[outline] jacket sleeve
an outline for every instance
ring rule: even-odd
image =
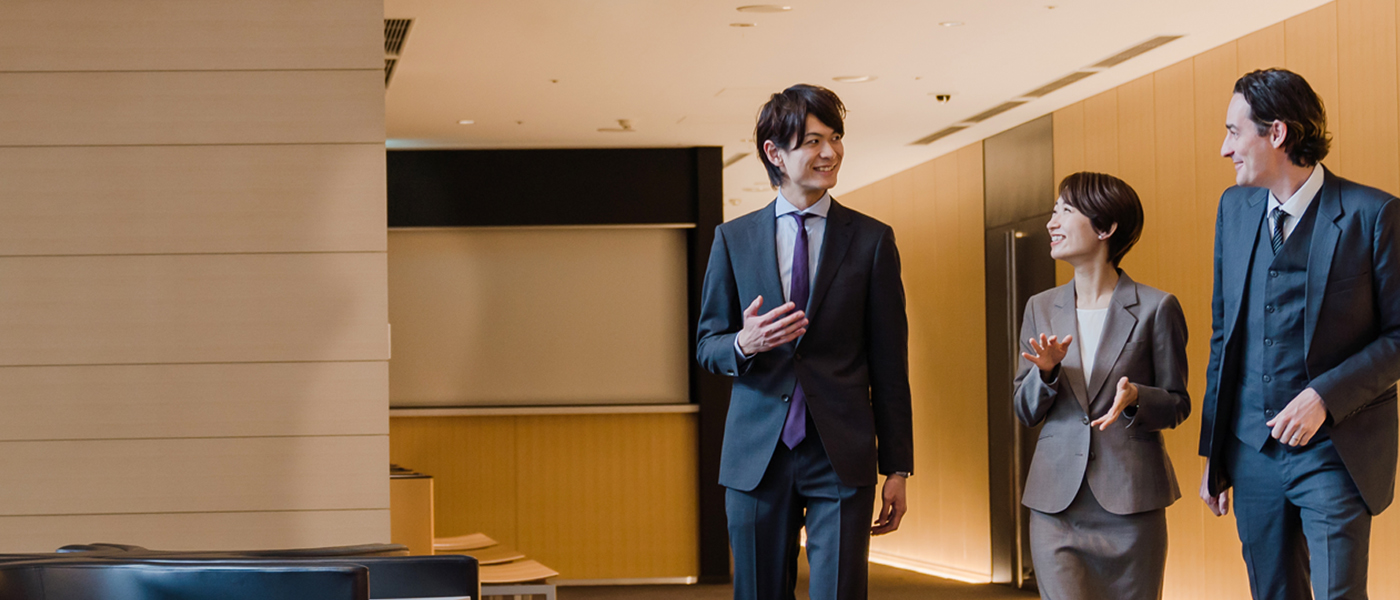
[[[911,395],[909,380],[908,345],[908,324],[900,262],[892,230],[886,226],[877,245],[871,272],[866,314],[868,337],[867,353],[870,377],[870,391],[878,444],[878,471],[886,476],[896,472],[914,472]]]
[[[1221,415],[1217,409],[1220,386],[1221,363],[1224,349],[1223,299],[1222,290],[1221,261],[1222,251],[1221,237],[1222,219],[1228,191],[1222,197],[1218,206],[1215,229],[1213,268],[1213,282],[1211,308],[1212,312],[1212,327],[1209,348],[1209,356],[1206,372],[1206,389],[1202,402],[1203,422],[1198,447],[1198,454],[1203,457],[1211,457],[1212,429],[1229,425],[1220,422]],[[1207,420],[1212,420],[1208,428],[1206,424]]]
[[[1310,385],[1321,397],[1334,423],[1340,423],[1365,407],[1400,379],[1400,237],[1400,213],[1399,200],[1388,198],[1379,211],[1371,232],[1373,253],[1373,291],[1377,312],[1378,336],[1358,352],[1331,369],[1317,376]]]
[[[1168,294],[1158,306],[1152,321],[1152,356],[1155,378],[1151,385],[1135,382],[1138,388],[1138,408],[1128,427],[1132,429],[1152,431],[1174,428],[1189,416],[1191,407],[1187,383],[1188,372],[1187,345],[1187,329],[1184,314],[1178,301],[1174,296]]]
[[[1041,423],[1055,403],[1060,391],[1062,369],[1058,364],[1052,372],[1053,380],[1049,382],[1044,381],[1037,367],[1020,354],[1032,352],[1028,339],[1040,335],[1031,301],[1028,301],[1024,311],[1023,321],[1019,335],[1018,369],[1014,384],[1013,404],[1017,418],[1027,427],[1033,427]]]
[[[743,317],[734,276],[723,230],[717,226],[703,285],[696,346],[697,360],[703,368],[718,375],[733,376],[740,374],[750,361],[741,362],[735,344],[736,336],[743,326]]]

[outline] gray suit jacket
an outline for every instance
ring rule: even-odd
[[[1070,282],[1032,297],[1026,307],[1021,333],[1021,350],[1030,353],[1029,338],[1040,335],[1075,336],[1051,383],[1044,382],[1037,368],[1022,356],[1019,363],[1014,400],[1017,417],[1028,427],[1044,422],[1029,472],[1022,503],[1044,513],[1058,513],[1070,505],[1086,477],[1096,499],[1109,512],[1123,515],[1164,508],[1182,496],[1159,430],[1175,427],[1189,416],[1190,401],[1187,389],[1187,330],[1182,309],[1174,296],[1135,282],[1123,272],[1113,293],[1090,380],[1085,382],[1080,354],[1074,283]],[[1109,411],[1116,394],[1117,381],[1125,376],[1139,388],[1138,407],[1130,419],[1126,414],[1102,432],[1088,424]]]
[[[1371,513],[1378,514],[1393,501],[1397,461],[1397,381],[1400,377],[1400,236],[1400,202],[1388,193],[1343,179],[1327,171],[1319,198],[1308,264],[1304,337],[1309,384],[1320,394],[1327,409],[1331,438]],[[1210,459],[1210,492],[1217,495],[1232,484],[1223,456],[1226,437],[1231,435],[1240,370],[1237,335],[1250,260],[1268,203],[1266,189],[1235,186],[1225,190],[1220,201],[1216,225],[1212,332],[1199,452]]]
[[[763,313],[783,304],[775,243],[776,218],[774,204],[718,226],[705,277],[697,336],[697,360],[712,373],[735,377],[720,460],[720,484],[746,492],[758,486],[777,445],[795,384],[800,379],[807,397],[808,409],[833,468],[843,484],[857,488],[876,484],[878,473],[913,471],[911,400],[908,373],[908,329],[899,260],[891,227],[832,201],[814,285],[809,296],[807,333],[794,343],[759,354],[740,365],[735,349],[735,337],[743,326],[742,312],[759,294],[764,297]]]

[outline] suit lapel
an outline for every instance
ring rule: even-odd
[[[1224,324],[1227,337],[1234,330],[1243,301],[1244,290],[1250,268],[1251,262],[1263,222],[1268,193],[1267,189],[1258,188],[1245,199],[1246,206],[1239,211],[1242,217],[1227,225],[1221,245],[1222,277],[1222,291],[1229,307]]]
[[[1055,308],[1051,318],[1051,333],[1062,339],[1067,335],[1072,335],[1073,339],[1061,364],[1061,377],[1066,377],[1074,397],[1088,415],[1089,409],[1089,401],[1086,392],[1086,383],[1083,376],[1079,336],[1077,324],[1076,302],[1073,281],[1061,286],[1055,296]],[[1038,336],[1038,331],[1031,334]]]
[[[851,241],[853,234],[853,217],[850,211],[839,204],[833,198],[828,211],[827,220],[815,281],[811,290],[807,310],[809,320],[815,315],[833,281]]]
[[[1324,182],[1317,201],[1319,202],[1309,254],[1307,272],[1304,341],[1305,356],[1310,350],[1314,332],[1323,299],[1335,249],[1340,235],[1340,226],[1335,222],[1343,216],[1339,190],[1340,186],[1336,177],[1324,168]]]
[[[1113,366],[1117,361],[1138,320],[1135,311],[1138,301],[1137,288],[1133,280],[1124,272],[1120,277],[1111,299],[1102,337],[1097,349],[1092,376],[1087,387],[1091,398],[1097,398],[1105,384]]]
[[[748,233],[751,255],[757,257],[758,264],[754,266],[759,278],[759,292],[764,298],[763,306],[759,309],[762,314],[785,303],[785,296],[782,289],[778,266],[776,248],[776,200],[761,211]]]

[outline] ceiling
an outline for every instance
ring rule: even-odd
[[[836,193],[850,191],[1317,6],[1327,0],[953,0],[787,0],[785,13],[744,13],[735,9],[753,0],[385,0],[385,18],[414,19],[386,96],[386,123],[389,148],[572,148],[722,146],[725,159],[753,151],[754,114],[770,94],[798,82],[825,85],[838,93],[848,107],[846,153]],[[910,143],[1162,34],[1184,37],[926,146]],[[759,160],[751,153],[723,171],[727,219],[757,208],[774,197]],[[837,83],[832,77],[868,74],[876,79],[862,83]],[[599,132],[600,128],[620,129],[618,120],[629,120],[631,132]],[[951,101],[938,103],[936,94],[951,94]]]

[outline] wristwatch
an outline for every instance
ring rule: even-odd
[[[897,475],[906,478],[910,477],[912,474],[911,472],[901,471],[897,471],[891,474],[893,475]]]

